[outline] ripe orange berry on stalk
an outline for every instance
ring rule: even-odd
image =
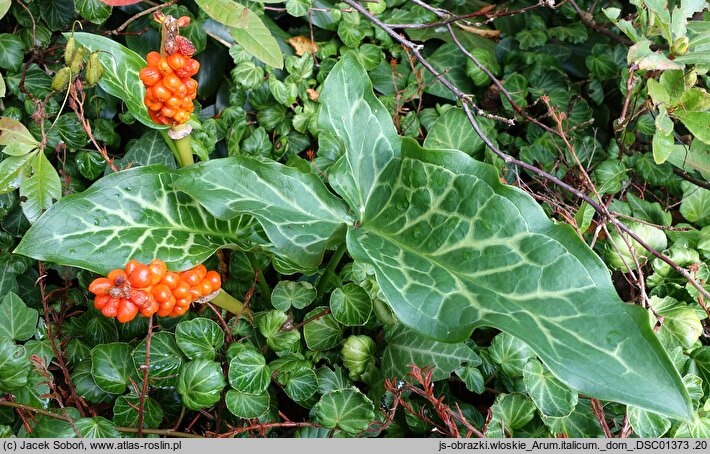
[[[186,123],[194,109],[192,101],[197,97],[197,82],[192,78],[199,70],[200,66],[199,62],[191,57],[194,48],[186,38],[179,36],[181,44],[176,46],[166,46],[166,56],[153,51],[146,56],[147,66],[139,72],[139,77],[146,88],[144,103],[152,120],[157,124],[174,126]]]
[[[150,317],[155,314],[159,316],[179,316],[185,313],[192,302],[216,292],[221,286],[221,279],[217,271],[207,271],[203,264],[179,273],[168,271],[166,265],[163,261],[156,259],[147,265],[134,260],[129,261],[123,269],[116,269],[110,272],[107,277],[98,277],[89,286],[89,291],[95,295],[94,304],[105,316],[115,318],[122,323],[132,320],[139,314],[144,317]]]

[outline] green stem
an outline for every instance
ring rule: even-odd
[[[328,283],[346,251],[346,245],[344,241],[336,250],[332,256],[330,260],[326,269],[318,282],[317,287],[317,292],[318,296],[323,296],[326,290]]]
[[[160,132],[165,142],[172,152],[176,160],[178,167],[182,167],[179,156],[177,148],[176,148],[174,140],[170,138],[167,134],[167,130],[160,130]]]
[[[254,272],[259,272],[257,283],[261,292],[265,299],[269,302],[271,301],[271,290],[265,280],[263,270],[260,269],[253,255],[251,254],[246,254],[250,264]]]
[[[176,147],[180,162],[180,166],[183,167],[194,164],[191,142],[190,135],[188,135],[180,139],[174,141]]]
[[[215,305],[227,311],[238,315],[244,312],[244,304],[232,296],[222,289],[210,302]]]

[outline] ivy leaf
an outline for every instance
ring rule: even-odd
[[[99,388],[95,381],[91,372],[91,359],[81,361],[75,364],[71,374],[71,378],[76,390],[76,393],[81,397],[94,404],[98,404],[112,401],[116,396]]]
[[[568,416],[562,418],[542,416],[543,421],[545,425],[549,427],[551,434],[558,435],[564,434],[571,438],[594,438],[603,437],[604,435],[598,421],[595,416],[588,401],[583,401],[579,402],[574,411]]]
[[[273,289],[271,297],[271,302],[274,308],[283,311],[288,311],[292,306],[298,309],[303,309],[312,303],[315,299],[317,295],[316,289],[310,283],[303,281],[296,282],[292,281],[282,280]]]
[[[260,394],[249,394],[230,389],[225,396],[225,401],[227,408],[231,413],[240,418],[250,419],[259,417],[266,413],[269,407],[270,402],[270,398],[269,394],[265,392]]]
[[[139,71],[147,65],[144,59],[134,52],[117,42],[109,38],[93,34],[81,32],[76,32],[72,35],[78,43],[84,46],[92,52],[98,50],[102,51],[97,54],[104,68],[104,74],[99,83],[100,87],[109,94],[115,96],[124,102],[133,116],[149,128],[158,129],[164,129],[168,127],[158,125],[151,120],[143,101],[145,89],[138,75]],[[69,34],[64,35],[68,38]]]
[[[671,426],[671,420],[660,415],[648,412],[637,407],[630,406],[628,409],[629,422],[634,431],[639,437],[646,438],[659,438],[669,430]]]
[[[113,406],[113,420],[116,425],[124,427],[137,427],[139,418],[139,414],[138,410],[140,401],[140,397],[134,394],[126,394],[128,395],[119,396]],[[143,404],[143,428],[158,428],[164,417],[164,412],[158,402],[149,396],[146,396]]]
[[[12,340],[5,338],[0,338],[0,391],[7,392],[12,392],[17,389],[23,387],[27,382],[29,373],[31,368],[31,364],[28,358],[24,347],[16,345]]]
[[[521,394],[499,394],[491,409],[491,418],[486,433],[486,437],[505,437],[505,431],[514,436],[514,430],[521,428],[531,421],[535,415],[535,405],[528,397]]]
[[[214,20],[232,28],[231,33],[233,37],[244,50],[266,64],[279,69],[283,69],[283,59],[281,51],[277,42],[262,20],[251,10],[231,0],[196,0],[197,4]]]
[[[121,434],[118,430],[115,423],[106,419],[106,418],[99,416],[91,418],[82,418],[74,421],[74,425],[83,438],[121,438]]]
[[[500,365],[504,373],[512,377],[521,376],[525,366],[534,355],[529,346],[514,336],[507,333],[499,333],[493,340],[488,350],[491,360]]]
[[[292,399],[297,402],[301,402],[306,400],[315,394],[318,389],[318,380],[315,372],[311,369],[304,368],[290,373],[284,389],[285,393]]]
[[[264,356],[260,353],[252,350],[244,350],[233,358],[229,364],[229,374],[228,376],[230,385],[240,392],[248,394],[260,394],[266,392],[271,380],[271,371],[265,360]]]
[[[459,49],[455,43],[445,43],[426,58],[431,65],[439,74],[443,74],[445,79],[465,93],[470,93],[476,90],[472,80],[466,73],[467,58]],[[416,71],[410,74],[409,83],[415,82],[416,73],[421,73],[425,92],[452,101],[456,99],[454,94],[428,71],[424,69],[421,65],[418,65]]]
[[[330,193],[319,177],[301,163],[296,167],[285,166],[276,162],[240,156],[203,163],[184,169],[175,186],[191,195],[219,219],[230,219],[243,213],[249,213],[259,220],[270,240],[281,253],[296,263],[308,269],[318,266],[321,262],[326,249],[338,232],[342,235],[342,224],[353,222],[343,202]],[[262,182],[258,186],[253,184],[254,180]]]
[[[357,284],[352,283],[348,283],[332,292],[330,299],[330,305],[333,316],[339,322],[346,326],[362,326],[366,324],[370,317],[372,310],[372,301],[367,291]]]
[[[656,334],[669,351],[678,346],[682,347],[685,350],[690,349],[703,332],[703,327],[697,314],[694,309],[683,302],[680,302],[669,296],[662,298],[653,295],[650,299],[650,304],[658,314],[662,315],[665,320]],[[651,327],[655,324],[651,320]]]
[[[309,349],[315,351],[321,351],[336,347],[342,342],[343,328],[331,314],[330,313],[311,321],[303,326],[303,336]],[[304,316],[304,321],[324,312],[328,308],[324,306],[320,306],[313,309]]]
[[[352,434],[365,430],[368,426],[375,418],[372,402],[356,388],[349,388],[331,391],[323,395],[319,401],[313,408],[316,420],[323,426],[329,428],[338,428]]]
[[[39,316],[37,310],[29,308],[24,303],[16,294],[9,292],[2,299],[0,303],[0,338],[2,337],[17,341],[25,341],[33,337],[36,329]]]
[[[75,0],[77,12],[85,19],[94,24],[102,24],[112,14],[112,8],[101,0]]]
[[[183,365],[180,370],[176,389],[182,398],[185,407],[192,410],[198,410],[212,406],[219,401],[221,392],[227,384],[219,362],[203,359],[199,359]]]
[[[523,370],[523,381],[529,395],[542,414],[546,416],[561,417],[569,416],[577,405],[578,399],[577,393],[562,384],[536,359],[531,359],[525,366]]]
[[[138,378],[131,354],[131,347],[125,343],[111,343],[98,345],[92,349],[91,353],[92,369],[92,375],[98,387],[107,393],[116,394],[121,394],[125,391],[131,380],[136,381]]]
[[[30,163],[32,171],[31,175],[23,179],[19,186],[20,192],[20,196],[25,199],[21,203],[22,210],[27,219],[32,223],[35,223],[43,212],[52,206],[54,200],[59,200],[62,195],[62,187],[60,178],[57,172],[42,151],[36,153]]]
[[[72,20],[75,16],[75,9],[74,0],[65,0],[63,1],[55,1],[39,2],[39,6],[42,18],[50,28],[51,30],[56,31],[68,28]]]
[[[146,264],[157,257],[166,262],[169,269],[178,270],[189,268],[201,263],[218,248],[233,245],[248,249],[248,240],[254,233],[254,220],[243,215],[228,222],[216,220],[187,195],[171,187],[177,175],[163,166],[144,166],[116,173],[102,178],[81,194],[66,196],[52,206],[26,233],[14,252],[63,265],[80,267],[102,274],[108,273],[111,269],[122,268],[131,258]]]
[[[224,332],[217,323],[209,319],[203,317],[199,317],[192,320],[179,322],[175,330],[175,339],[177,344],[187,357],[194,360],[202,358],[212,360],[224,343]]]
[[[176,168],[175,157],[165,142],[159,131],[152,130],[147,132],[129,146],[126,153],[123,158],[113,161],[117,168],[124,168],[131,164],[134,166],[143,166],[157,164],[162,164],[169,168]],[[107,172],[112,172],[108,168]]]
[[[21,39],[17,35],[6,33],[0,34],[0,67],[4,69],[19,69],[22,63],[24,56],[23,44]]]
[[[450,344],[439,342],[422,336],[398,323],[387,335],[387,345],[382,356],[381,367],[385,377],[405,377],[410,370],[408,365],[413,364],[421,368],[428,366],[434,367],[432,379],[436,381],[445,379],[465,362],[476,367],[481,361],[474,351],[463,343]]]
[[[690,222],[703,226],[707,225],[710,221],[710,190],[693,185],[689,183],[684,183],[684,193],[680,208],[680,212],[683,217]]]
[[[154,334],[151,339],[150,351],[149,378],[152,384],[159,386],[174,386],[176,381],[176,376],[181,366],[186,360],[175,339],[175,335],[169,332],[162,331]],[[146,341],[144,338],[134,349],[132,353],[136,367],[142,367],[145,363]]]

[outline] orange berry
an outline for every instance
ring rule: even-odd
[[[200,64],[197,60],[190,58],[185,63],[183,67],[175,71],[181,78],[185,78],[193,76],[198,72],[200,68]]]
[[[101,310],[102,314],[107,317],[111,318],[115,317],[118,311],[118,307],[120,302],[120,298],[109,298],[109,299],[105,306]]]
[[[164,125],[166,125],[170,123],[169,119],[168,119],[164,117],[158,112],[151,110],[149,110],[149,115],[152,121],[153,121],[157,124]]]
[[[130,299],[131,302],[139,307],[142,307],[148,303],[150,299],[150,295],[147,291],[141,290],[132,289],[129,293]]]
[[[212,286],[213,292],[221,287],[221,277],[220,275],[217,271],[211,270],[206,273],[205,278],[205,279],[209,281]]]
[[[182,124],[186,123],[189,119],[190,117],[190,113],[189,113],[184,110],[181,110],[177,111],[173,117],[173,118],[177,123]]]
[[[94,300],[94,304],[95,308],[100,310],[103,309],[111,298],[109,295],[97,295]]]
[[[163,317],[170,315],[174,307],[176,302],[175,298],[171,296],[169,300],[166,302],[159,305],[159,308],[157,312],[157,315]]]
[[[187,27],[190,23],[190,17],[188,16],[182,16],[178,18],[178,24],[179,28],[183,28]]]
[[[205,279],[204,278],[196,288],[200,291],[201,295],[204,296],[208,295],[213,292],[212,284],[211,284],[209,280]]]
[[[185,298],[189,297],[190,287],[189,283],[187,283],[184,279],[183,281],[182,278],[174,290],[173,288],[173,296],[175,296],[175,298]]]
[[[191,302],[189,298],[181,298],[176,300],[176,306],[185,307],[190,305],[192,301]]]
[[[148,87],[152,86],[160,80],[162,76],[158,70],[154,67],[149,67],[142,68],[139,73],[139,77],[144,84],[144,85]]]
[[[198,284],[202,279],[195,268],[188,270],[181,273],[181,280],[187,283],[192,287]]]
[[[201,280],[202,279],[206,276],[207,271],[206,267],[202,264],[199,264],[194,268],[197,272]]]
[[[172,118],[175,114],[177,112],[175,109],[171,108],[166,105],[164,105],[161,109],[160,111],[161,115],[166,116],[164,117]]]
[[[184,97],[188,94],[187,87],[185,84],[181,82],[178,87],[176,87],[173,91],[174,94],[179,97]]]
[[[192,287],[189,292],[190,294],[189,298],[194,302],[195,301],[202,296],[202,293],[200,289],[198,283],[198,286]]]
[[[173,70],[168,63],[166,58],[162,57],[161,58],[159,62],[158,61],[157,67],[161,74],[165,75],[170,74],[174,71]]]
[[[142,316],[146,317],[150,317],[157,312],[159,308],[159,304],[153,299],[151,299],[148,304],[139,309]]]
[[[165,276],[167,272],[167,268],[165,263],[159,259],[155,259],[151,261],[149,266],[152,276],[152,285],[158,284]]]
[[[191,100],[188,98],[182,98],[180,101],[180,108],[187,111],[187,110],[192,107],[194,108],[192,100]]]
[[[128,277],[124,270],[120,269],[115,269],[110,272],[107,277],[112,282],[117,286],[123,286],[128,281]]]
[[[131,321],[135,317],[139,310],[138,306],[134,304],[130,301],[126,299],[121,299],[119,304],[117,313],[116,317],[119,322],[124,323]]]
[[[152,111],[157,112],[163,107],[163,103],[159,101],[150,101],[146,102],[144,99],[144,103],[148,109]]]
[[[172,69],[177,70],[183,67],[185,64],[187,60],[184,56],[178,53],[177,53],[167,57],[167,61],[169,65]]]
[[[164,103],[169,107],[174,108],[178,108],[183,102],[184,101],[180,98],[174,96],[170,98]]]
[[[152,51],[147,54],[146,59],[148,66],[154,67],[158,67],[157,66],[161,58],[161,56],[158,52],[154,51]]]
[[[106,278],[98,278],[93,281],[89,286],[88,290],[95,295],[106,295],[110,289],[113,285],[112,281]]]
[[[182,83],[181,79],[177,75],[173,74],[167,74],[163,79],[163,85],[168,89],[173,92],[174,92],[179,88]]]
[[[180,281],[180,277],[178,273],[176,273],[168,271],[163,279],[162,278],[161,284],[167,285],[171,290],[171,291],[175,289],[178,285]]]
[[[131,285],[136,288],[144,288],[150,286],[152,281],[152,277],[150,269],[147,265],[142,264],[138,263],[133,269],[128,278]]]
[[[151,88],[153,97],[159,101],[164,102],[168,100],[172,96],[172,92],[166,88],[162,82],[158,82]]]
[[[184,80],[183,83],[185,83],[186,87],[187,87],[188,93],[192,93],[196,92],[198,86],[198,82],[196,80],[189,78],[191,79]]]
[[[130,276],[130,275],[136,268],[136,267],[141,265],[141,263],[136,260],[131,260],[126,264],[125,269],[126,274]]]
[[[159,284],[152,288],[152,294],[155,299],[158,303],[164,303],[168,301],[172,295],[172,293],[170,289],[167,285],[163,284]]]
[[[189,306],[177,306],[173,307],[172,311],[169,316],[175,317],[183,315],[188,310]]]

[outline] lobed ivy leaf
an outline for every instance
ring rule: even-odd
[[[39,316],[37,310],[29,308],[24,303],[15,293],[9,292],[4,296],[0,302],[0,338],[4,337],[16,341],[26,341],[34,336]]]
[[[76,429],[80,434],[82,438],[121,438],[121,434],[118,430],[115,423],[101,416],[97,416],[92,418],[82,418],[74,421],[73,423]]]
[[[95,404],[99,404],[112,401],[116,397],[115,394],[108,393],[97,386],[92,374],[92,363],[90,359],[86,359],[75,364],[71,374],[71,379],[74,384],[76,392],[79,396],[91,403]]]
[[[295,281],[282,280],[273,288],[271,296],[271,302],[274,308],[283,311],[289,310],[292,306],[298,309],[303,309],[312,303],[315,299],[317,295],[316,289],[310,283],[303,281],[293,282]]]
[[[174,386],[176,381],[176,376],[181,366],[187,359],[179,347],[175,339],[175,335],[169,332],[161,331],[152,335],[150,347],[149,379],[151,384],[158,386]],[[144,338],[134,349],[132,354],[136,367],[139,368],[145,364],[146,342]]]
[[[221,221],[213,217],[187,195],[171,187],[176,178],[175,172],[162,166],[145,166],[122,171],[102,178],[82,193],[68,196],[52,206],[27,232],[14,252],[34,258],[69,266],[75,266],[104,274],[115,268],[122,268],[131,258],[146,263],[157,257],[166,262],[169,269],[175,271],[192,267],[202,262],[218,248],[234,246],[245,249],[250,248],[250,239],[256,239],[255,222],[250,216],[239,216],[229,221]]]
[[[357,284],[349,283],[335,289],[331,294],[330,301],[331,312],[336,320],[346,326],[360,326],[365,325],[368,321],[372,312],[372,301],[367,291]]]
[[[288,380],[285,385],[284,390],[287,395],[296,402],[301,402],[306,400],[313,396],[318,390],[318,380],[315,372],[309,368],[302,368],[304,369],[296,370],[288,375]]]
[[[341,344],[343,333],[343,326],[339,324],[332,314],[326,314],[303,325],[303,336],[309,349],[315,351],[321,351],[336,347]],[[324,306],[320,306],[313,309],[304,316],[304,320],[308,320],[316,316],[324,313],[328,308]]]
[[[139,410],[140,396],[133,394],[126,394],[128,395],[119,396],[113,406],[114,423],[123,427],[137,427],[139,418]],[[154,399],[146,395],[143,405],[143,428],[158,428],[164,417],[164,413],[159,403]]]
[[[546,416],[559,417],[566,417],[573,411],[576,406],[578,401],[578,394],[562,384],[536,359],[531,359],[525,366],[523,370],[523,381],[527,391],[533,401],[542,414]]]
[[[22,387],[27,383],[29,373],[31,368],[31,364],[28,358],[24,347],[15,344],[12,340],[5,338],[0,338],[0,391],[7,392],[12,392],[17,389]]]
[[[127,386],[133,381],[137,381],[138,378],[131,354],[131,349],[130,345],[126,343],[116,342],[112,343],[100,344],[93,348],[91,352],[91,373],[98,387],[104,391],[113,394],[121,394],[126,391]]]
[[[371,401],[355,387],[331,391],[324,394],[318,402],[313,408],[316,420],[323,426],[331,429],[338,428],[352,434],[357,433],[367,428],[369,424],[375,417],[373,410],[374,407]]]
[[[240,392],[250,394],[260,394],[266,392],[271,380],[271,370],[267,364],[263,355],[256,351],[247,349],[236,355],[229,363],[229,372],[228,377],[230,385]]]

